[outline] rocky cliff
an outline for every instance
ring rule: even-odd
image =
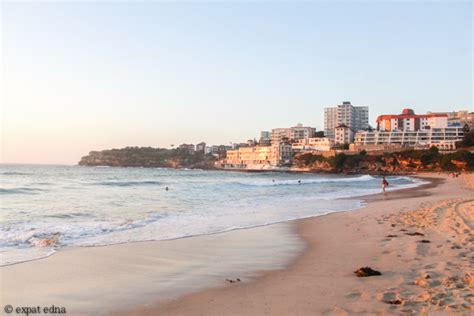
[[[426,150],[411,150],[394,153],[388,153],[381,155],[369,155],[364,152],[354,155],[339,154],[334,157],[324,157],[310,153],[306,153],[295,156],[294,160],[294,164],[296,168],[304,169],[310,171],[332,172],[355,173],[377,173],[381,174],[386,173],[397,174],[421,171],[474,171],[474,154],[466,150],[459,151],[454,153],[444,154],[439,153],[436,148]]]

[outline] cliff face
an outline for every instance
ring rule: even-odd
[[[174,149],[153,148],[149,147],[127,147],[120,149],[115,149],[99,151],[91,151],[88,155],[81,158],[78,165],[87,166],[102,166],[125,167],[156,167],[179,168],[190,168],[213,169],[215,160],[214,156],[205,155],[202,153],[189,154],[186,150]]]
[[[441,154],[434,148],[429,150],[415,150],[379,155],[368,155],[364,153],[355,155],[351,155],[339,154],[334,157],[326,158],[316,154],[308,153],[302,154],[295,156],[294,163],[297,168],[305,169],[310,171],[333,172],[356,173],[407,173],[421,171],[474,171],[474,154],[468,151],[460,151],[448,154]]]

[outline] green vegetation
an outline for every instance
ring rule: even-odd
[[[470,130],[472,131],[465,131],[465,133],[462,141],[458,142],[457,145],[459,147],[469,147],[474,146],[474,130]]]
[[[310,153],[297,155],[294,160],[295,165],[299,167],[309,168],[315,170],[319,170],[350,173],[355,172],[399,173],[417,171],[474,171],[474,154],[466,150],[462,150],[447,154],[440,153],[436,147],[425,150],[409,150],[392,153],[386,153],[382,155],[371,155],[364,151],[357,154],[352,155],[341,153],[331,157],[325,157]]]
[[[210,155],[205,155],[201,152],[191,153],[185,148],[170,149],[146,147],[128,147],[120,149],[114,149],[99,151],[91,151],[88,155],[81,158],[79,165],[94,166],[109,166],[132,167],[181,167],[212,168],[215,158]]]

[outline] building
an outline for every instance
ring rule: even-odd
[[[242,147],[235,150],[228,150],[226,154],[226,158],[222,161],[223,167],[234,168],[247,168],[251,166],[260,165],[277,165],[278,161],[276,153],[273,146],[256,146],[254,147]]]
[[[346,125],[344,124],[340,124],[334,129],[335,133],[334,140],[335,144],[349,144],[353,142],[354,138],[354,134],[353,130]]]
[[[194,144],[182,144],[178,146],[178,149],[180,150],[187,151],[190,155],[191,153],[191,155],[195,153],[195,148]]]
[[[453,128],[436,128],[418,129],[417,131],[405,130],[394,130],[382,131],[382,130],[370,132],[366,131],[361,131],[355,134],[355,145],[398,145],[402,147],[424,148],[428,148],[432,146],[438,147],[441,150],[454,150],[456,147],[456,142],[461,141],[463,138],[464,133],[462,128]]]
[[[466,110],[461,110],[459,111],[446,112],[436,113],[432,112],[428,112],[428,114],[446,114],[447,116],[447,123],[448,127],[456,127],[463,128],[467,125],[468,128],[470,129],[474,128],[474,112],[469,112]]]
[[[345,125],[353,131],[366,130],[369,128],[368,119],[368,113],[369,111],[367,106],[353,106],[350,101],[346,101],[342,104],[334,107],[329,107],[325,108],[324,113],[324,126],[325,136],[334,139],[335,137],[335,131],[336,127],[341,125],[341,124]]]
[[[380,115],[377,119],[377,130],[384,131],[416,131],[429,129],[436,128],[448,128],[448,115],[445,113],[431,113],[418,115],[411,109],[405,108],[407,109],[403,109],[402,113],[397,115]]]
[[[210,146],[206,146],[204,152],[204,154],[208,155],[212,154],[212,147]]]
[[[268,131],[261,131],[260,135],[259,144],[261,146],[270,146],[271,144],[272,137],[272,133]]]
[[[198,152],[205,153],[206,143],[204,142],[200,142],[202,143],[198,143],[196,146],[196,152]]]
[[[271,143],[274,145],[279,144],[283,142],[288,141],[290,140],[291,132],[289,128],[274,128],[276,129],[272,129],[271,136]]]
[[[277,145],[271,145],[274,149],[275,154],[276,158],[276,165],[289,164],[292,162],[293,156],[292,145],[285,143],[281,143]]]
[[[257,145],[258,144],[256,140],[257,139],[248,139],[246,143],[248,145],[246,146],[252,147]]]
[[[235,150],[233,149],[237,149],[243,147],[249,147],[248,144],[249,143],[232,143],[231,148],[231,149]]]
[[[311,138],[313,137],[315,132],[316,132],[316,129],[312,127],[306,127],[299,123],[295,126],[290,128],[290,138],[291,140],[295,140]]]
[[[233,150],[228,150],[225,158],[217,163],[224,168],[246,168],[250,169],[279,166],[283,164],[291,163],[292,157],[292,150],[291,145],[285,144],[280,144],[277,146],[265,146],[243,147]]]
[[[280,128],[272,129],[271,140],[272,145],[277,145],[282,142],[289,141],[295,141],[295,140],[311,138],[314,136],[316,129],[312,127],[304,126],[301,124],[297,124],[296,126],[288,128]]]
[[[211,154],[214,156],[218,156],[219,154],[219,146],[215,145],[211,146]]]
[[[331,150],[334,146],[334,142],[332,139],[324,137],[312,137],[314,138],[301,139],[296,142],[292,144],[292,151],[294,152],[317,151],[325,152]]]

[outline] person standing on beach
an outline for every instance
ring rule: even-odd
[[[385,189],[389,184],[387,180],[386,181],[385,176],[383,176],[382,179],[382,189],[383,193],[385,193]]]

